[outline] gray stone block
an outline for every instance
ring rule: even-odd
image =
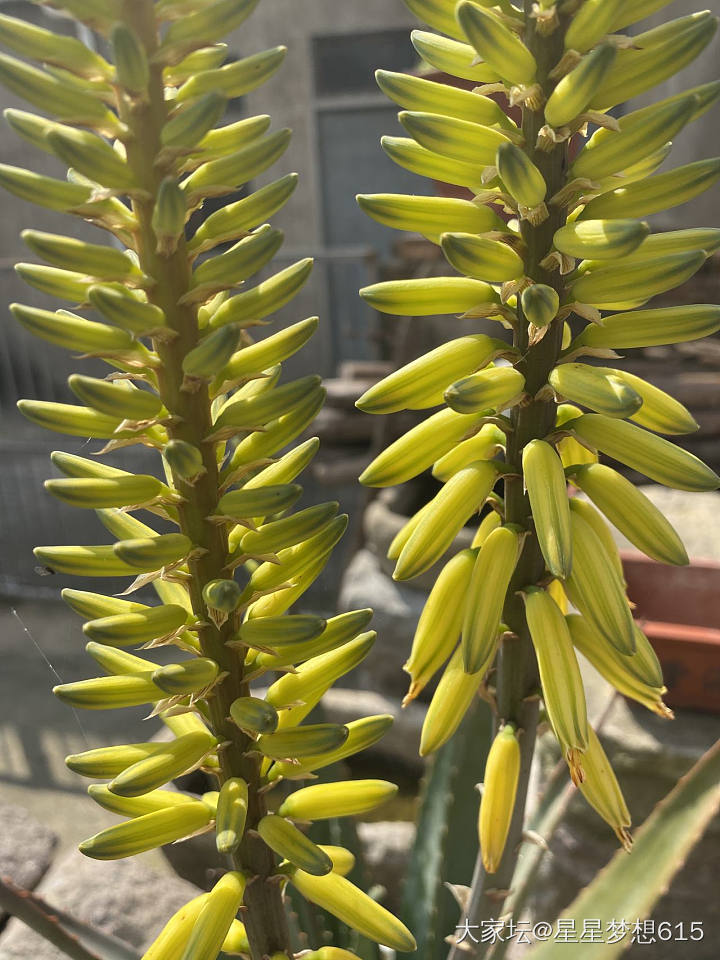
[[[0,808],[0,876],[7,876],[17,885],[26,889],[34,889],[50,866],[58,840],[56,834],[33,817],[19,806],[2,804]],[[4,913],[0,910],[0,920],[4,917]]]
[[[357,827],[371,884],[376,884],[385,888],[386,894],[383,904],[393,910],[399,909],[402,886],[406,878],[407,868],[411,850],[415,837],[416,828],[413,823],[401,821],[378,821],[374,822],[358,823]]]
[[[76,851],[55,862],[37,891],[48,903],[99,929],[141,950],[153,940],[170,916],[199,892],[197,888],[183,880],[148,869],[141,858],[104,862],[88,859]],[[18,920],[11,918],[0,940],[0,960],[65,960],[65,955]]]
[[[367,663],[355,670],[348,679],[359,686],[393,696],[405,695],[409,678],[402,668],[408,657],[416,625],[424,605],[425,595],[417,590],[394,581],[383,571],[377,556],[364,549],[355,554],[344,574],[339,601],[340,610],[347,610],[371,607],[375,610],[371,626],[378,634],[373,652]]]

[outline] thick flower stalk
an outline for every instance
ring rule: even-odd
[[[404,952],[414,949],[413,937],[397,920],[343,877],[353,866],[349,851],[315,845],[295,822],[361,813],[381,804],[396,788],[385,781],[340,782],[279,797],[271,789],[283,780],[299,780],[376,742],[392,720],[384,716],[361,718],[346,725],[304,722],[328,688],[369,654],[375,634],[365,631],[372,611],[357,610],[327,620],[291,611],[325,566],[347,523],[334,502],[293,511],[302,491],[295,481],[318,450],[316,438],[288,447],[313,420],[324,400],[318,376],[280,383],[281,363],[306,343],[318,324],[312,317],[254,342],[250,332],[295,295],[311,271],[305,259],[259,283],[244,285],[279,249],[283,235],[265,223],[291,196],[297,177],[289,174],[210,214],[192,234],[185,224],[207,198],[228,195],[270,167],[288,146],[289,130],[271,132],[265,115],[218,126],[228,101],[260,86],[284,60],[282,46],[227,64],[220,37],[250,15],[258,0],[217,0],[211,4],[166,0],[68,0],[63,7],[106,39],[111,60],[71,39],[3,15],[0,28],[3,44],[39,66],[2,54],[0,80],[52,118],[10,109],[6,117],[17,134],[69,165],[67,182],[2,165],[1,185],[27,200],[83,219],[110,233],[111,244],[100,244],[29,230],[22,236],[44,265],[20,263],[17,270],[30,285],[65,301],[57,312],[13,304],[12,313],[27,330],[57,346],[106,361],[111,371],[105,379],[73,374],[68,382],[78,404],[22,400],[19,409],[30,421],[58,432],[105,441],[105,452],[140,443],[160,454],[164,478],[133,475],[94,458],[56,452],[52,460],[63,477],[46,482],[49,493],[75,506],[94,509],[115,543],[36,548],[37,559],[59,574],[133,578],[127,593],[152,583],[160,606],[78,590],[64,590],[65,601],[86,620],[87,650],[104,675],[56,687],[56,695],[74,707],[100,709],[145,705],[168,726],[171,740],[104,747],[67,758],[70,768],[95,780],[90,797],[123,820],[82,843],[82,853],[101,860],[125,857],[211,829],[231,868],[211,891],[183,907],[146,953],[147,960],[212,960],[221,950],[259,960],[293,957],[282,895],[287,882],[366,936]],[[216,777],[218,790],[199,798],[163,788],[170,780],[197,767]],[[152,649],[169,645],[178,655],[162,667],[152,661]],[[315,943],[321,957],[350,957],[345,951]],[[258,680],[268,687],[262,698],[251,686]]]
[[[492,806],[481,819],[482,856],[468,909],[471,920],[500,915],[517,856],[540,698],[575,782],[629,849],[629,817],[617,783],[586,716],[585,699],[575,651],[580,650],[619,691],[665,716],[663,676],[648,640],[634,622],[608,520],[646,554],[665,563],[688,563],[679,535],[644,495],[612,467],[598,462],[602,454],[663,484],[685,490],[714,490],[720,480],[706,465],[662,436],[687,433],[698,427],[688,410],[661,390],[614,366],[615,350],[701,338],[720,329],[720,308],[708,304],[641,309],[655,296],[686,282],[720,246],[720,230],[707,228],[653,234],[642,218],[696,197],[720,178],[720,159],[704,160],[656,174],[681,128],[701,118],[720,96],[720,83],[709,83],[614,119],[607,111],[670,77],[703,51],[717,29],[714,16],[699,12],[629,38],[617,32],[666,4],[628,0],[570,0],[534,3],[405,0],[411,11],[437,32],[413,31],[412,44],[429,67],[467,82],[467,89],[380,70],[379,85],[402,109],[399,118],[409,137],[386,137],[382,146],[393,160],[411,172],[469,189],[468,199],[381,194],[358,197],[367,214],[387,226],[420,233],[440,246],[455,275],[384,282],[360,291],[369,304],[390,315],[460,314],[469,321],[467,335],[449,341],[373,386],[357,403],[365,411],[429,410],[431,414],[374,459],[360,479],[372,487],[401,484],[430,469],[442,488],[406,524],[389,548],[398,581],[414,577],[442,559],[463,525],[478,524],[472,545],[444,562],[421,617],[408,663],[410,700],[444,667],[422,731],[421,754],[429,753],[451,737],[477,692],[494,703],[500,735],[488,762],[484,795]],[[472,331],[476,317],[498,320],[498,338]],[[515,773],[495,757],[520,752]],[[520,109],[517,125],[500,106],[508,102]],[[570,499],[569,485],[586,492],[589,501]]]

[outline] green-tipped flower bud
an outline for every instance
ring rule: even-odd
[[[236,581],[228,579],[217,579],[207,583],[203,589],[203,599],[209,608],[229,614],[235,610],[240,599],[241,589]]]
[[[240,872],[232,871],[227,873],[215,884],[193,926],[183,952],[179,954],[183,960],[206,960],[217,957],[243,900],[246,882],[244,877]],[[157,960],[166,960],[168,953],[155,953]]]
[[[185,195],[173,177],[166,177],[160,184],[152,216],[152,226],[156,241],[156,252],[161,256],[169,256],[176,251],[178,239],[183,235],[187,211]]]
[[[239,325],[230,324],[208,333],[184,358],[182,362],[183,372],[188,376],[203,379],[209,379],[216,375],[229,361],[238,346],[241,332]]]
[[[73,373],[67,380],[70,388],[77,398],[87,405],[104,414],[133,421],[143,421],[155,418],[163,409],[159,396],[153,392],[134,388],[126,381],[108,381]]]
[[[137,35],[123,22],[114,25],[110,38],[118,83],[133,94],[144,92],[148,85],[150,73],[148,60],[143,46]]]
[[[108,786],[113,793],[126,797],[136,797],[157,789],[176,777],[195,769],[215,746],[218,741],[205,730],[182,735],[168,743],[158,744],[155,750],[145,758],[129,766],[113,779]]]
[[[167,444],[163,452],[166,460],[174,473],[187,480],[193,480],[204,469],[201,451],[196,447],[185,441],[174,439]]]
[[[88,131],[68,127],[54,128],[47,135],[47,144],[55,155],[80,173],[108,188],[123,190],[133,189],[136,185],[133,175],[129,167],[119,154],[105,141]]]
[[[139,296],[122,285],[99,284],[89,287],[88,298],[93,307],[101,313],[103,317],[116,326],[137,336],[146,336],[160,334],[167,331],[164,313],[160,308],[139,298]]]
[[[232,853],[239,845],[243,836],[247,814],[248,796],[248,790],[247,783],[240,778],[230,778],[223,783],[219,792],[216,815],[216,845],[219,853],[224,854]]]
[[[101,860],[114,860],[135,855],[184,838],[196,832],[206,826],[210,819],[210,811],[201,801],[169,807],[139,816],[119,824],[113,825],[79,844],[80,852],[91,858]]]
[[[199,657],[176,664],[170,664],[155,670],[152,676],[153,682],[162,690],[169,695],[200,694],[212,685],[218,674],[218,668],[216,662],[208,658]]]
[[[188,537],[179,533],[171,533],[152,537],[135,538],[121,541],[114,544],[113,549],[116,556],[139,572],[152,572],[160,569],[165,566],[176,563],[185,558],[192,548],[192,543]]]
[[[266,756],[278,760],[293,760],[336,750],[342,746],[348,738],[349,732],[346,726],[329,723],[320,723],[260,735],[256,742],[257,748]]]
[[[327,854],[288,820],[275,814],[269,814],[262,818],[257,827],[258,832],[267,845],[276,853],[297,867],[314,876],[324,876],[332,872],[332,860]]]
[[[260,698],[248,696],[237,698],[230,706],[230,716],[234,723],[243,730],[252,734],[264,734],[274,732],[278,725],[278,714],[274,707],[266,701]]]
[[[141,277],[141,272],[136,263],[125,253],[113,247],[89,243],[73,238],[32,230],[24,230],[21,235],[23,240],[34,253],[51,264],[62,269],[81,272],[85,275],[107,280],[124,280],[131,277]]]
[[[544,284],[537,283],[526,288],[522,293],[520,299],[523,314],[526,320],[535,327],[540,328],[548,326],[559,312],[559,295],[554,289]]]
[[[208,133],[221,118],[224,112],[226,104],[226,98],[216,91],[211,91],[181,106],[178,111],[174,112],[169,121],[164,125],[161,135],[161,141],[164,146],[189,149],[194,146]]]

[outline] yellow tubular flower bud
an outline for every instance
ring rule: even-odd
[[[388,97],[407,110],[438,114],[488,126],[498,126],[510,128],[507,116],[495,101],[477,93],[403,73],[396,73],[384,70],[376,70],[375,77],[379,88]]]
[[[559,81],[545,105],[545,119],[550,126],[557,128],[569,123],[585,110],[614,62],[617,52],[616,47],[610,43],[605,43],[598,46],[583,58],[577,66]]]
[[[497,645],[494,646],[486,661],[475,674],[466,673],[463,666],[462,648],[458,647],[446,667],[431,701],[423,724],[420,747],[420,756],[426,756],[445,744],[458,728],[494,659]]]
[[[524,478],[531,506],[536,536],[548,569],[556,578],[565,579],[572,569],[572,546],[567,486],[562,463],[553,447],[544,440],[533,440],[524,447],[522,461]]]
[[[114,544],[112,549],[116,557],[127,564],[137,572],[151,572],[160,569],[164,566],[175,563],[185,558],[192,548],[192,543],[188,537],[179,533],[171,533],[151,537],[122,540]]]
[[[197,920],[208,899],[209,894],[202,894],[187,903],[170,918],[159,935],[153,942],[143,955],[142,960],[181,960],[186,944]]]
[[[557,395],[612,417],[629,417],[636,413],[643,404],[643,399],[632,387],[621,378],[605,372],[600,368],[583,363],[562,363],[550,373],[548,380]]]
[[[441,404],[444,390],[457,379],[483,367],[499,355],[508,351],[508,345],[503,341],[480,334],[457,338],[440,346],[389,375],[365,392],[356,403],[357,407],[367,413],[389,413],[404,409],[423,409]]]
[[[314,876],[295,868],[290,874],[290,881],[306,899],[326,910],[367,938],[403,953],[412,952],[417,948],[411,932],[389,912],[343,877],[333,872],[321,877]]]
[[[280,778],[303,779],[309,772],[323,768],[361,751],[376,743],[393,723],[393,717],[389,715],[378,715],[350,722],[345,725],[348,735],[342,746],[318,754],[303,757],[299,763],[281,762],[273,764],[268,774],[268,780],[272,782]]]
[[[525,385],[525,378],[520,372],[512,367],[491,367],[462,379],[448,387],[444,394],[445,401],[452,409],[462,414],[470,414],[482,411],[488,412],[501,411],[505,408],[513,406],[522,398]]]
[[[523,316],[528,322],[538,329],[548,326],[559,312],[559,295],[554,289],[544,284],[535,283],[522,291],[520,300]]]
[[[579,438],[609,456],[644,474],[659,483],[678,489],[697,491],[716,490],[720,482],[720,478],[698,458],[668,441],[632,424],[597,414],[584,414],[567,425]]]
[[[625,696],[636,701],[664,718],[671,718],[673,714],[662,701],[662,696],[666,691],[657,659],[647,639],[638,628],[636,632],[636,653],[630,656],[622,655],[594,630],[590,624],[580,615],[568,615],[567,620],[573,645],[612,686]]]
[[[478,62],[477,52],[470,45],[438,34],[414,29],[411,33],[411,40],[416,51],[423,60],[439,71],[480,84],[498,81],[499,76],[486,62]],[[416,5],[423,0],[412,0],[409,4],[411,10]],[[452,31],[442,30],[452,36]],[[431,22],[421,15],[421,17],[426,22]]]
[[[144,91],[149,79],[149,65],[144,47],[136,34],[125,23],[116,23],[112,30],[110,38],[116,70],[118,83],[129,91],[136,94]]]
[[[272,705],[260,698],[248,696],[237,698],[230,706],[230,717],[239,728],[251,735],[271,733],[277,729],[278,723],[278,713]]]
[[[157,748],[157,743],[147,742],[95,748],[81,753],[67,756],[64,761],[68,768],[81,775],[97,779],[113,777],[132,764],[148,756]]]
[[[683,565],[688,563],[687,553],[681,539],[664,516],[645,495],[623,476],[606,465],[594,464],[581,467],[573,472],[572,480],[632,543],[649,556],[661,562]]]
[[[393,576],[397,580],[410,579],[427,569],[443,555],[465,523],[482,505],[491,491],[497,477],[496,468],[492,462],[477,461],[452,476],[431,502],[431,507],[411,535],[400,553]]]
[[[520,768],[520,749],[515,728],[512,724],[504,724],[494,739],[487,757],[478,823],[479,839],[483,864],[487,872],[491,874],[496,872],[502,858],[513,813]]]
[[[261,819],[257,826],[257,831],[268,846],[276,853],[297,867],[314,876],[323,876],[332,872],[332,859],[287,819],[280,815],[268,814]]]
[[[410,676],[411,680],[408,692],[403,701],[403,705],[413,701],[437,671],[448,660],[456,646],[461,632],[467,601],[468,590],[478,551],[471,549],[461,551],[445,564],[438,576],[426,601],[416,628],[410,656],[403,668]]]
[[[97,784],[91,784],[88,788],[88,794],[97,804],[110,812],[129,817],[138,817],[172,807],[195,803],[197,798],[172,790],[156,790],[138,797],[130,798],[119,797],[111,792],[105,785]]]
[[[524,44],[493,12],[470,2],[464,0],[457,6],[457,19],[463,31],[478,54],[499,76],[513,84],[529,84],[535,79],[537,65],[534,57]]]
[[[623,654],[631,654],[635,649],[635,643],[632,616],[625,592],[624,583],[617,569],[617,563],[608,553],[602,541],[593,528],[576,508],[570,513],[573,551],[573,565],[571,575],[565,580],[565,590],[572,604],[590,620],[598,631]]]
[[[426,149],[462,163],[472,163],[489,164],[493,162],[495,151],[500,144],[509,142],[505,134],[492,127],[431,113],[412,111],[401,111],[398,116],[400,122],[413,139]]]
[[[463,665],[468,674],[476,673],[483,665],[495,647],[499,630],[508,587],[516,565],[519,547],[518,533],[508,527],[501,526],[489,534],[476,559],[468,588],[462,632]]]
[[[153,682],[168,695],[175,696],[186,694],[200,694],[213,684],[218,675],[218,667],[216,662],[209,658],[198,657],[176,664],[169,664],[155,670],[152,675]]]
[[[590,726],[589,731],[588,747],[583,756],[583,765],[585,777],[579,788],[586,800],[613,829],[625,850],[629,853],[632,847],[632,838],[628,829],[631,824],[631,818],[615,774],[594,730]]]
[[[123,675],[103,677],[58,685],[53,688],[53,693],[62,701],[77,708],[86,709],[109,709],[153,703],[163,698],[164,694],[152,681],[152,671],[131,675]]]
[[[221,953],[225,954],[234,955],[240,954],[247,955],[250,953],[250,947],[245,926],[238,920],[233,920],[221,947]]]
[[[581,517],[591,527],[602,544],[606,555],[615,569],[622,584],[626,584],[621,558],[611,530],[600,512],[589,502],[573,497],[569,502],[571,512]]]
[[[191,802],[168,807],[136,817],[126,822],[109,827],[79,845],[80,852],[93,859],[106,860],[113,860],[135,855],[165,844],[178,841],[194,833],[207,825],[210,819],[210,812],[207,806],[200,802]]]
[[[241,844],[247,815],[248,795],[247,783],[240,778],[230,778],[223,783],[219,792],[216,815],[216,845],[219,853],[224,854],[232,853]]]
[[[68,379],[68,385],[77,398],[83,403],[108,416],[115,416],[136,421],[154,418],[163,411],[162,401],[156,393],[121,385],[123,381],[111,382],[73,373]]]
[[[330,946],[326,946],[316,951],[312,951],[304,955],[304,960],[358,960],[357,955],[347,950],[340,948]]]
[[[568,627],[561,612],[552,599],[545,591],[537,588],[531,588],[524,594],[525,600],[527,621],[537,658],[544,703],[554,731],[561,745],[575,783],[583,781],[582,754],[587,747],[588,733],[586,705],[583,685]]]
[[[502,518],[496,510],[490,510],[481,521],[471,544],[471,549],[482,547],[486,540],[492,532],[502,525]]]
[[[15,319],[26,329],[35,335],[53,344],[69,349],[98,354],[123,354],[132,353],[134,349],[132,338],[127,332],[70,314],[61,314],[17,304],[11,304],[10,309]]]
[[[301,722],[335,681],[357,667],[365,658],[372,648],[377,636],[373,630],[360,635],[336,649],[307,660],[292,673],[288,673],[276,680],[268,689],[265,696],[267,703],[277,709],[282,711],[279,725],[281,729]]]
[[[452,410],[441,410],[414,427],[393,443],[377,457],[371,463],[360,476],[360,482],[368,486],[384,487],[402,483],[420,473],[451,450],[477,426],[481,425],[482,414],[459,414]]]
[[[333,865],[333,872],[346,876],[353,870],[356,862],[356,857],[350,851],[343,847],[332,845],[319,845],[322,850],[330,857]]]
[[[174,632],[185,624],[188,616],[186,610],[173,604],[147,608],[147,612],[120,613],[90,620],[83,625],[83,633],[90,639],[111,646],[123,647],[147,642]]]
[[[388,800],[397,792],[397,786],[385,780],[356,780],[351,781],[314,785],[293,792],[281,805],[278,810],[279,816],[302,820],[315,820],[362,814],[374,809]]]
[[[495,455],[505,448],[506,437],[503,431],[493,423],[487,423],[472,437],[459,443],[449,452],[437,460],[433,465],[432,473],[435,478],[444,482],[461,469],[478,460],[487,459],[494,459]]]
[[[208,960],[217,956],[242,903],[246,882],[242,874],[236,871],[229,871],[217,882],[209,894],[192,928],[184,950],[180,960]]]
[[[580,464],[595,463],[599,460],[597,454],[579,442],[574,436],[570,435],[559,440],[556,447],[564,468]],[[559,405],[557,409],[556,426],[561,427],[567,422],[581,415],[582,411],[576,406],[565,403]]]
[[[295,729],[283,730],[268,734],[261,734],[256,741],[256,746],[265,756],[279,761],[300,758],[306,761],[310,757],[326,752],[330,753],[342,748],[349,735],[347,727],[338,724],[320,723],[299,727]]]
[[[110,782],[109,787],[112,792],[125,797],[136,797],[162,786],[172,779],[197,767],[217,744],[217,739],[207,732],[198,731],[181,736],[167,743],[160,743],[151,754],[127,767]]]

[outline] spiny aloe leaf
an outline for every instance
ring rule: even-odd
[[[488,704],[478,700],[468,713],[457,733],[436,755],[424,786],[417,825],[417,836],[411,855],[400,916],[413,932],[418,944],[418,954],[425,960],[442,960],[448,951],[444,938],[454,929],[457,919],[457,907],[443,881],[467,886],[471,881],[476,851],[478,798],[474,785],[482,774],[491,736],[492,719]]]
[[[631,930],[635,920],[648,917],[655,904],[664,893],[720,807],[720,741],[705,754],[656,807],[636,833],[633,852],[629,856],[620,849],[608,864],[563,913],[564,918],[571,919],[578,923],[585,918],[601,919],[604,927],[610,920],[627,921]],[[612,960],[630,946],[630,935],[615,943],[581,943],[574,945],[573,960]],[[562,945],[548,941],[527,954],[534,960],[561,960],[565,955]]]

